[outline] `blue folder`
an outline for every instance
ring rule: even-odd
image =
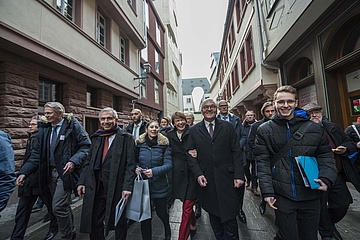
[[[320,184],[314,181],[314,179],[318,179],[319,175],[319,170],[317,160],[315,157],[305,156],[299,156],[295,158],[299,166],[300,172],[305,175],[303,178],[306,177],[307,182],[309,187],[313,188],[311,189],[316,189],[320,187]],[[305,179],[304,180],[305,185],[307,185]],[[303,169],[303,173],[302,171]]]

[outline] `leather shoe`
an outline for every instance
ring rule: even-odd
[[[63,236],[61,239],[73,240],[76,239],[76,232],[72,232],[72,233],[66,236]]]
[[[200,204],[195,204],[195,215],[196,219],[200,218],[201,216],[201,208]]]
[[[45,240],[51,240],[52,239],[57,235],[58,231],[59,230],[54,230],[56,231],[49,231],[44,239]]]
[[[256,196],[260,196],[260,194],[257,189],[253,188],[251,189],[253,190],[251,190],[254,195]]]
[[[265,201],[261,201],[259,205],[259,210],[261,215],[264,215],[266,211],[266,202]]]
[[[242,209],[240,209],[238,217],[240,221],[240,222],[245,223],[247,222],[245,214]]]

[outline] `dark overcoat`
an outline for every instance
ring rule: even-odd
[[[132,191],[133,186],[133,182],[135,178],[135,165],[134,142],[132,136],[122,129],[118,129],[115,137],[104,160],[104,164],[101,171],[101,177],[106,191],[106,196],[105,225],[106,234],[111,230],[115,229],[114,224],[116,204],[120,201],[123,190]],[[96,179],[94,169],[94,165],[97,152],[101,145],[101,137],[97,136],[92,138],[92,145],[88,156],[85,162],[82,174],[77,185],[85,185],[85,193],[83,201],[83,207],[81,217],[80,232],[91,233],[91,225],[96,187]]]
[[[37,170],[36,172],[32,174],[27,178],[26,178],[24,183],[23,185],[18,187],[18,195],[19,197],[30,196],[36,196],[40,194],[38,179],[39,174]],[[24,165],[30,157],[33,146],[35,146],[37,142],[37,132],[33,133],[29,133],[29,137],[27,143],[26,149],[24,157],[23,164]]]
[[[57,172],[63,181],[64,191],[71,191],[76,188],[83,162],[86,158],[90,148],[91,143],[88,135],[85,130],[74,117],[66,116],[62,124],[55,147],[54,154]],[[20,170],[18,175],[23,174],[27,177],[32,173],[39,169],[39,183],[40,191],[48,189],[48,185],[50,173],[49,161],[50,147],[50,136],[52,129],[51,123],[47,123],[45,124],[40,122],[38,125],[38,142],[34,147],[28,160]],[[63,169],[67,162],[73,162],[75,166],[73,171],[63,176]]]
[[[188,200],[197,200],[197,182],[194,178],[189,167],[186,152],[186,146],[188,141],[189,133],[189,128],[187,124],[186,129],[182,135],[180,140],[177,135],[177,130],[175,127],[173,130],[169,131],[167,136],[170,142],[172,158],[172,197],[175,199],[180,199],[181,201]]]
[[[235,218],[238,214],[239,208],[238,190],[234,186],[234,179],[239,179],[244,180],[244,175],[242,161],[242,153],[236,133],[232,124],[226,121],[215,119],[215,125],[213,138],[211,138],[203,120],[197,124],[190,128],[190,133],[186,150],[197,149],[197,158],[193,158],[187,153],[190,167],[196,180],[201,175],[205,176],[207,180],[207,187],[202,187],[198,186],[198,192],[200,204],[204,210],[220,218],[222,223]]]
[[[325,118],[323,118],[322,123],[327,132],[330,136],[334,143],[336,147],[341,146],[339,145],[344,146],[347,148],[347,152],[343,155],[345,156],[340,156],[341,165],[342,165],[344,173],[346,177],[346,180],[352,183],[359,192],[360,190],[360,177],[355,167],[352,163],[347,157],[346,155],[350,155],[354,153],[357,149],[356,144],[345,132],[341,130],[339,126],[334,123],[331,122]]]

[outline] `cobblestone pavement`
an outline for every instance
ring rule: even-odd
[[[246,191],[244,203],[244,209],[247,219],[246,225],[238,221],[240,239],[249,240],[249,239],[258,240],[271,240],[275,234],[276,230],[274,223],[274,212],[268,209],[264,216],[261,216],[258,210],[258,205],[260,198],[253,195],[250,191]],[[350,207],[347,214],[343,220],[337,224],[337,228],[344,240],[359,239],[360,227],[360,194],[350,185],[350,190],[353,196],[354,202]],[[48,228],[48,223],[43,223],[42,219],[46,212],[45,206],[41,211],[32,214],[25,239],[28,240],[37,240],[45,238]],[[14,217],[16,209],[16,204],[12,204],[5,209],[1,214],[0,223],[0,240],[5,239],[9,239],[14,225]],[[209,221],[207,213],[202,210],[202,216],[197,221],[197,232],[193,240],[215,240]],[[170,211],[170,222],[172,230],[172,239],[175,240],[178,236],[178,231],[180,224],[182,203],[176,200]],[[160,240],[164,239],[164,231],[161,221],[154,215],[153,224],[153,240]],[[141,240],[140,223],[134,223],[128,230],[128,235],[127,239],[132,240]],[[72,205],[75,218],[76,226],[78,229],[80,218],[82,200]],[[88,239],[88,235],[77,232],[77,240]],[[111,231],[107,239],[114,239],[114,233]],[[54,239],[60,239],[59,235]]]

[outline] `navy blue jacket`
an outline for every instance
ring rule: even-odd
[[[54,156],[56,164],[56,168],[64,184],[64,190],[68,191],[74,189],[77,185],[82,165],[88,155],[91,143],[88,135],[84,129],[74,117],[69,118],[64,118],[64,121],[60,130],[59,137],[54,150]],[[23,174],[27,177],[34,172],[39,171],[39,184],[40,190],[47,188],[50,173],[49,162],[49,141],[52,128],[51,123],[39,123],[38,132],[38,144],[35,145],[28,160],[20,170],[18,175]],[[63,175],[63,169],[68,161],[75,163],[75,170],[68,174]]]
[[[144,169],[152,169],[153,177],[149,179],[150,195],[152,199],[161,198],[167,197],[168,191],[168,186],[167,173],[172,167],[171,149],[169,146],[169,140],[165,136],[160,133],[158,135],[157,145],[150,147],[146,144],[145,139],[147,133],[143,133],[137,140],[136,151],[136,161],[137,165]]]

